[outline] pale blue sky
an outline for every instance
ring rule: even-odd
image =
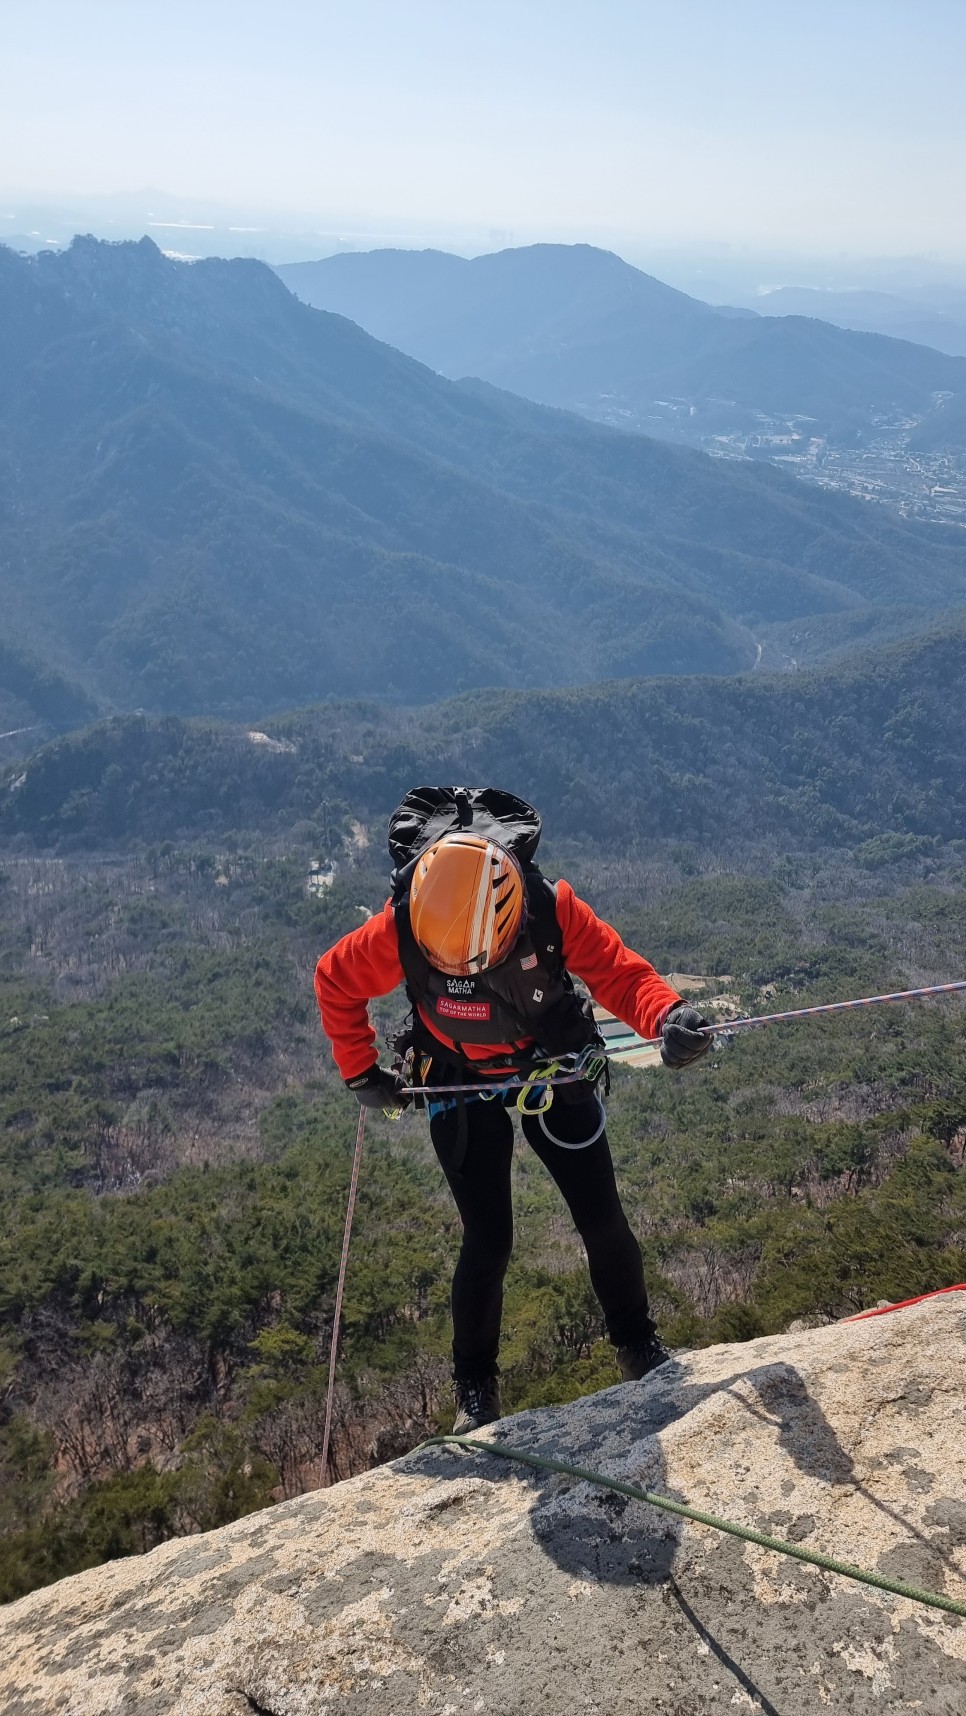
[[[623,236],[670,242],[719,240],[809,248],[961,254],[966,250],[966,0],[813,0],[806,6],[779,0],[592,0],[397,0],[273,0],[0,0],[0,186],[54,197],[156,186],[183,196],[354,222],[466,224],[511,231],[517,243],[540,237],[614,242]]]

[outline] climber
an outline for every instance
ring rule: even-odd
[[[323,1026],[345,1083],[362,1105],[392,1111],[406,1104],[406,1083],[425,1089],[432,1142],[462,1220],[463,1238],[452,1286],[455,1432],[464,1433],[501,1416],[498,1357],[504,1281],[512,1246],[510,1177],[513,1131],[505,1080],[536,1075],[554,1057],[579,1054],[601,1043],[590,1002],[579,997],[570,973],[583,980],[592,997],[643,1037],[662,1035],[662,1061],[681,1068],[709,1050],[706,1022],[563,881],[551,885],[532,861],[541,828],[538,814],[522,800],[496,789],[420,788],[408,795],[390,822],[390,849],[396,861],[393,893],[382,911],[344,937],[318,960],[314,984]],[[622,1209],[596,1084],[580,1081],[536,1088],[539,1110],[522,1114],[523,1135],[561,1190],[587,1251],[590,1274],[623,1380],[638,1380],[669,1358],[649,1313],[641,1250]],[[400,1058],[392,1071],[379,1065],[367,1004],[405,982],[412,1009],[411,1028],[396,1042]],[[490,1081],[495,1093],[434,1094],[434,1088]],[[600,1075],[605,1058],[588,1056],[593,1078]]]

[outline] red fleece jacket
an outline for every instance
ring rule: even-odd
[[[332,1043],[334,1058],[344,1079],[356,1077],[376,1062],[376,1037],[368,1016],[368,1000],[388,994],[404,981],[391,902],[387,902],[382,912],[345,936],[319,959],[314,980],[323,1029]],[[667,1010],[681,999],[645,959],[625,946],[619,935],[561,880],[556,885],[556,909],[562,937],[562,952],[566,968],[585,982],[595,1000],[641,1036],[657,1036]],[[469,1058],[483,1058],[526,1046],[525,1042],[514,1045],[461,1046]],[[454,1046],[426,1021],[427,1027],[448,1047]]]

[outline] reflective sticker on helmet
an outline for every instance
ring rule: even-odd
[[[477,964],[482,970],[493,942],[496,910],[491,881],[489,866],[498,865],[499,860],[496,848],[488,842],[479,872],[468,937],[467,964]]]
[[[491,1016],[491,1007],[489,1001],[472,1001],[458,1000],[448,997],[440,997],[436,1003],[436,1012],[446,1018],[463,1021],[488,1021]]]
[[[532,998],[536,1003],[542,1002],[544,995],[544,991],[541,989],[535,989]]]

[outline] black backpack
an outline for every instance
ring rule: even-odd
[[[445,834],[465,830],[493,840],[514,855],[523,870],[530,933],[546,965],[562,978],[564,969],[554,888],[533,860],[542,833],[541,817],[532,805],[513,794],[491,786],[483,788],[423,786],[410,790],[389,819],[388,846],[395,865],[390,881],[394,907],[406,903],[414,866],[420,854]],[[414,974],[407,974],[412,996],[420,1000],[423,985]]]
[[[395,888],[402,873],[422,851],[446,834],[464,829],[493,840],[514,855],[525,872],[531,868],[541,834],[542,825],[539,813],[527,802],[501,789],[423,786],[411,790],[390,817],[388,837],[389,850],[396,867],[391,881]]]
[[[390,880],[394,905],[406,900],[415,863],[421,853],[445,834],[465,830],[492,840],[514,855],[523,870],[530,932],[547,964],[556,973],[563,973],[560,931],[556,916],[556,891],[533,860],[543,830],[540,814],[526,801],[499,788],[483,788],[423,786],[410,790],[389,818],[388,847],[395,864]],[[411,985],[418,995],[421,986],[417,983]]]
[[[600,1041],[589,1002],[581,1002],[565,967],[554,887],[533,861],[542,830],[540,814],[529,803],[502,789],[424,786],[410,790],[389,819],[388,846],[395,865],[391,880],[393,902],[408,993],[414,1008],[413,1028],[396,1039],[396,1050],[403,1053],[421,1029],[417,1009],[433,976],[424,954],[417,948],[409,922],[408,899],[410,883],[419,855],[445,834],[466,830],[492,840],[514,855],[523,872],[527,903],[527,934],[534,949],[553,980],[548,1002],[565,1003],[584,1019],[587,1043]],[[478,1074],[483,1063],[463,1057],[457,1043],[458,1071]],[[529,1063],[530,1056],[500,1057],[501,1064]],[[522,1035],[531,1030],[531,1022],[519,1015],[516,1024]],[[461,1117],[461,1139],[465,1149],[465,1119]],[[482,991],[486,985],[486,973],[477,981]]]

